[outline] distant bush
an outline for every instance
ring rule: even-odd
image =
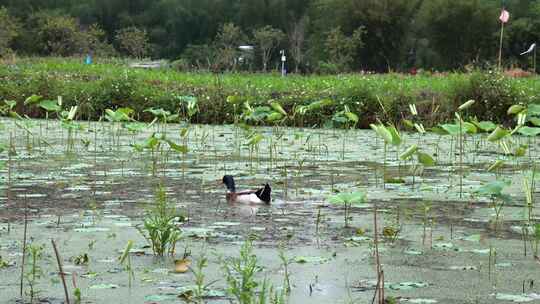
[[[113,46],[107,42],[106,32],[97,24],[93,24],[84,31],[80,32],[81,46],[81,50],[84,55],[90,53],[98,57],[109,57],[116,56],[117,53]]]
[[[12,44],[14,40],[20,33],[21,28],[19,23],[17,19],[9,15],[7,9],[0,7],[0,57],[5,57],[12,54]]]
[[[185,59],[182,58],[171,62],[171,68],[179,72],[186,72],[191,70],[191,68],[189,62]]]
[[[19,28],[19,32],[14,42],[22,49],[31,54],[38,54],[48,56],[59,56],[66,57],[78,55],[91,54],[98,56],[112,57],[116,55],[116,52],[111,44],[107,42],[106,33],[96,24],[91,25],[83,28],[77,19],[68,16],[58,15],[54,12],[40,11],[31,15],[25,22],[25,26]]]
[[[130,27],[124,28],[116,32],[115,39],[117,45],[119,50],[125,55],[133,57],[140,59],[149,54],[150,48],[149,38],[146,30],[142,29],[141,29],[134,26]]]
[[[207,70],[211,69],[216,57],[216,51],[215,47],[207,44],[199,44],[195,45],[191,44],[187,46],[182,55],[182,59],[184,59],[189,65],[189,69],[203,70]]]
[[[468,100],[473,99],[477,101],[468,111],[472,115],[488,120],[499,121],[504,122],[510,118],[506,113],[509,107],[520,102],[526,102],[527,97],[523,91],[522,93],[516,85],[516,81],[508,77],[501,73],[491,71],[487,72],[476,71],[472,73],[467,82],[455,83],[452,94],[452,101],[451,105],[453,110],[448,109],[453,112],[459,105]]]
[[[343,69],[344,68],[335,63],[323,61],[320,61],[318,64],[316,69],[316,73],[320,74],[335,75],[340,73]]]

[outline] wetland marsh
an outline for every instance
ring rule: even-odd
[[[92,303],[163,303],[185,301],[212,303],[236,302],[226,271],[246,243],[256,256],[254,293],[259,294],[263,286],[271,286],[276,297],[269,297],[271,302],[305,303],[370,303],[377,287],[375,244],[384,276],[386,300],[404,303],[501,303],[538,301],[539,260],[535,257],[540,213],[532,203],[538,196],[533,172],[539,153],[537,139],[514,134],[506,145],[513,147],[527,144],[526,155],[517,158],[505,152],[504,145],[487,139],[487,134],[468,134],[459,142],[459,136],[401,131],[399,145],[388,145],[371,130],[308,129],[279,127],[243,127],[236,125],[134,124],[131,129],[114,122],[76,122],[77,128],[67,129],[57,120],[28,120],[25,126],[15,119],[3,119],[0,140],[3,144],[0,209],[0,303],[20,303],[21,268],[26,215],[28,248],[39,247],[37,258],[26,254],[23,284],[24,300],[42,303],[63,303],[64,293],[50,239],[54,239],[59,249],[71,302]],[[169,205],[182,215],[174,220],[180,234],[172,256],[156,257],[144,235],[142,226],[156,200],[160,187]],[[255,188],[268,181],[273,186],[273,200],[269,206],[230,205],[226,202],[221,177],[226,174],[235,175],[239,188]],[[346,224],[342,205],[330,203],[332,195],[362,191],[368,197],[360,204],[351,204]],[[412,143],[434,160],[425,162],[421,155],[403,159],[403,154]],[[508,181],[502,192],[483,192],[495,181]],[[130,240],[129,267],[120,263],[119,258]],[[190,268],[178,272],[174,260],[185,258]],[[197,268],[204,276],[205,287],[197,292]],[[378,238],[374,240],[374,211],[376,207]],[[504,193],[503,207],[494,202]],[[523,191],[526,182],[533,186],[530,192]],[[195,266],[204,258],[206,262],[200,269]],[[490,169],[498,160],[505,163]]]

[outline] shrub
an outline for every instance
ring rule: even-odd
[[[106,32],[97,24],[93,24],[89,26],[87,30],[81,33],[81,49],[82,53],[91,53],[96,56],[101,57],[111,57],[116,55],[116,51],[112,45],[107,42],[106,37]]]
[[[60,95],[64,97],[65,107],[79,105],[81,118],[98,119],[107,108],[129,107],[135,110],[137,119],[147,120],[152,118],[142,113],[145,108],[156,107],[175,113],[179,110],[178,96],[195,96],[199,101],[199,112],[193,117],[192,122],[218,124],[234,122],[234,106],[226,102],[227,96],[239,96],[244,101],[248,101],[252,107],[269,106],[268,100],[278,102],[291,116],[296,112],[294,119],[285,119],[284,124],[292,126],[322,126],[346,106],[360,118],[357,127],[366,128],[378,118],[385,122],[390,121],[397,123],[408,116],[408,104],[413,103],[417,105],[419,115],[426,127],[453,120],[456,108],[468,99],[478,100],[464,115],[476,115],[479,120],[492,120],[497,123],[504,123],[508,118],[506,111],[511,104],[538,102],[540,87],[536,79],[514,79],[491,73],[454,74],[439,76],[369,75],[311,76],[307,77],[293,76],[284,78],[273,75],[245,75],[235,74],[219,75],[207,73],[180,73],[172,69],[155,71],[126,69],[124,61],[99,59],[100,64],[85,66],[80,59],[50,59],[22,58],[14,66],[0,65],[0,100],[18,100],[17,112],[35,117],[45,115],[42,111],[23,106],[23,101],[30,95],[37,94],[46,99],[55,99]],[[323,106],[298,114],[297,109],[324,101],[331,101]],[[237,113],[243,109],[243,103],[237,107]]]
[[[20,25],[17,19],[9,15],[7,9],[0,7],[0,57],[5,57],[11,54],[12,52],[11,46],[14,40],[20,33]]]
[[[189,71],[191,68],[189,63],[188,60],[182,58],[177,60],[176,60],[171,63],[171,68],[175,70],[175,71],[184,72]]]
[[[500,73],[490,71],[483,73],[478,71],[471,74],[468,83],[458,82],[452,93],[452,99],[451,108],[446,110],[452,112],[456,110],[462,102],[472,99],[477,101],[469,110],[469,114],[474,115],[483,119],[488,120],[506,122],[509,118],[506,114],[509,107],[521,101],[525,100],[525,96],[517,89],[514,82],[509,78]]]
[[[343,69],[342,67],[335,63],[323,61],[320,61],[317,66],[316,71],[318,74],[322,74],[335,75],[340,73]]]
[[[347,89],[341,94],[340,99],[342,104],[349,106],[349,108],[360,116],[359,127],[369,127],[369,124],[377,120],[378,113],[382,113],[381,107],[373,90],[365,83],[361,83]],[[384,119],[384,117],[380,117],[378,118]]]
[[[116,32],[115,38],[118,48],[123,54],[140,59],[147,55],[150,48],[149,39],[146,30],[142,29],[141,29],[134,26],[130,27],[124,28]]]
[[[181,57],[191,66],[199,70],[207,70],[211,68],[214,63],[216,59],[217,50],[213,46],[206,44],[199,44],[195,45],[191,44],[186,47]]]

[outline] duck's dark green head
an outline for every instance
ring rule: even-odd
[[[225,175],[224,177],[223,175],[223,181],[222,179],[223,184],[225,184],[229,192],[233,193],[236,191],[235,186],[235,184],[233,176],[229,175]]]

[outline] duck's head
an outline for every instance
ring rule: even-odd
[[[225,184],[229,192],[233,193],[236,191],[235,186],[235,184],[233,176],[229,175],[225,175],[222,180],[223,184]]]

